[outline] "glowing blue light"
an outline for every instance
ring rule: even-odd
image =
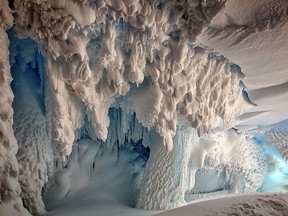
[[[264,136],[260,137],[254,137],[254,139],[261,147],[266,156],[269,163],[269,169],[264,181],[260,189],[261,192],[288,192],[288,164],[282,157],[279,153],[278,151],[273,144],[267,142]]]

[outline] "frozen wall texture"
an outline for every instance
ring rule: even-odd
[[[275,124],[271,126],[270,130],[267,131],[266,134],[269,140],[277,146],[280,152],[280,153],[285,160],[288,161],[288,132],[287,128],[288,124],[288,120]]]
[[[1,200],[16,206],[20,212],[22,205],[20,195],[26,208],[34,215],[45,214],[45,208],[42,198],[43,193],[49,208],[93,190],[98,190],[100,197],[124,202],[129,205],[145,209],[167,209],[185,204],[185,194],[206,191],[198,180],[205,178],[205,169],[221,175],[219,185],[211,185],[209,190],[226,189],[235,192],[255,191],[260,187],[266,167],[260,149],[233,130],[222,133],[237,123],[236,117],[244,112],[251,102],[243,90],[243,74],[240,67],[204,45],[195,43],[195,38],[225,4],[225,0],[210,1],[128,0],[107,1],[99,0],[44,0],[14,0],[15,26],[9,33],[11,54],[10,59],[14,80],[12,86],[16,98],[13,106],[15,113],[15,137],[12,128],[12,92],[10,86],[11,78],[8,61],[8,41],[5,30],[12,25],[12,17],[7,1],[1,3],[1,34],[4,51],[1,58],[1,103],[1,158]],[[111,184],[102,179],[117,178],[117,188],[103,188],[104,183]],[[121,187],[127,181],[132,184],[133,188]],[[237,152],[240,158],[233,157],[233,152]]]
[[[229,62],[225,61],[223,57],[206,51],[199,47],[190,44],[204,26],[223,6],[224,1],[198,2],[184,1],[180,3],[168,1],[135,1],[131,2],[115,1],[86,1],[82,2],[70,1],[62,1],[58,3],[54,1],[15,1],[16,19],[16,27],[20,36],[34,38],[40,45],[47,62],[47,72],[50,79],[53,102],[53,143],[63,157],[71,153],[75,130],[83,124],[83,114],[86,106],[92,113],[92,122],[96,135],[104,141],[107,137],[107,130],[109,123],[108,110],[116,98],[126,95],[130,88],[131,83],[141,84],[147,78],[147,85],[139,89],[136,93],[137,97],[132,103],[139,121],[147,128],[155,127],[157,132],[163,137],[168,148],[172,148],[172,138],[175,134],[177,122],[177,108],[186,118],[201,134],[207,132],[220,121],[225,122],[244,111],[236,106],[242,102],[241,89],[238,82],[243,76],[239,67]]]
[[[30,39],[21,40],[16,38],[13,29],[8,31],[10,43],[10,61],[11,71],[13,78],[12,87],[15,97],[13,104],[14,114],[14,124],[13,126],[15,135],[18,142],[18,151],[16,156],[19,164],[19,182],[22,190],[21,195],[24,205],[33,214],[45,214],[45,207],[42,201],[42,191],[44,184],[48,182],[48,176],[53,174],[53,168],[54,158],[51,146],[50,125],[49,120],[51,115],[49,103],[49,88],[45,71],[44,59],[38,50],[37,44]]]
[[[100,139],[96,137],[92,126],[90,114],[86,115],[84,125],[76,131],[76,140],[73,146],[73,150],[67,165],[62,171],[56,174],[53,182],[50,182],[48,188],[44,194],[44,199],[48,209],[49,210],[61,205],[69,200],[78,198],[94,200],[105,199],[120,202],[132,207],[135,207],[139,193],[141,181],[145,165],[149,155],[150,151],[147,146],[152,140],[153,134],[141,125],[136,118],[135,114],[127,114],[124,110],[112,108],[109,112],[109,116],[111,123],[108,130],[109,130],[107,141],[103,143]]]
[[[209,132],[213,128],[232,121],[238,115],[242,114],[247,105],[244,101],[240,80],[245,77],[240,68],[219,54],[202,45],[192,44],[195,38],[224,5],[225,1],[84,1],[80,2],[71,0],[58,2],[54,1],[32,1],[28,0],[20,1],[15,0],[15,6],[16,16],[15,20],[17,33],[21,37],[29,37],[37,41],[46,60],[46,67],[50,85],[52,104],[52,134],[53,144],[60,154],[63,160],[71,154],[73,143],[75,139],[74,131],[83,126],[86,109],[90,112],[92,125],[96,136],[104,141],[109,137],[108,128],[110,121],[108,115],[109,108],[118,104],[122,109],[136,112],[136,116],[143,126],[149,129],[154,129],[161,136],[155,145],[162,149],[157,158],[161,158],[166,154],[172,164],[165,164],[169,167],[158,166],[160,173],[165,170],[169,170],[176,175],[176,170],[172,168],[176,157],[175,152],[163,152],[173,149],[173,142],[178,126],[183,124],[197,129],[199,135]],[[155,201],[158,193],[164,194],[166,189],[172,192],[174,187],[181,187],[171,202],[178,204],[152,206],[146,202],[154,195],[140,196],[139,207],[148,209],[155,208],[165,209],[180,205],[184,199],[185,187],[180,185],[172,186],[159,185],[156,191],[152,189],[150,193],[155,193]],[[150,185],[154,182],[153,178],[144,180],[144,185]],[[116,99],[120,99],[125,96],[128,103],[117,103]],[[127,94],[133,85],[140,88],[133,87],[133,93]],[[151,166],[158,161],[150,158]],[[149,166],[145,172],[149,177]],[[167,202],[164,198],[158,202]],[[154,177],[162,178],[161,174]],[[181,148],[179,155],[185,149]],[[171,183],[177,179],[172,178]]]
[[[13,114],[12,103],[14,96],[10,86],[12,79],[10,72],[9,55],[8,47],[9,43],[8,37],[5,31],[8,28],[12,26],[13,22],[12,12],[8,5],[8,1],[0,1],[0,45],[1,49],[0,58],[0,103],[1,107],[0,112],[0,208],[0,215],[8,215],[9,209],[13,210],[15,214],[30,215],[23,207],[21,198],[19,196],[21,191],[20,186],[18,181],[19,171],[16,155],[18,149],[17,142],[12,129],[13,119]]]

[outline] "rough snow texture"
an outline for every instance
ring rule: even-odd
[[[288,121],[286,120],[287,121],[283,121],[274,125],[271,125],[270,129],[266,134],[268,138],[273,144],[277,146],[282,157],[287,161],[288,161],[288,131],[287,127],[288,125]]]
[[[143,209],[158,209],[165,210],[185,205],[186,194],[194,194],[209,193],[224,190],[230,193],[244,193],[255,192],[260,188],[267,173],[268,166],[264,155],[258,145],[250,140],[232,130],[222,133],[221,136],[208,136],[199,138],[195,129],[187,128],[178,128],[174,141],[174,148],[169,152],[163,145],[161,137],[151,140],[151,154],[145,168],[140,195],[138,200],[137,207]]]
[[[14,135],[12,126],[13,122],[13,115],[12,102],[14,96],[10,87],[10,83],[12,79],[10,72],[10,67],[8,58],[9,54],[8,48],[9,42],[8,37],[5,31],[8,28],[12,26],[13,21],[12,12],[8,6],[8,1],[0,1],[0,45],[1,49],[0,56],[0,215],[30,215],[23,207],[22,202],[19,196],[21,191],[18,179],[19,172],[17,160],[15,155],[16,155],[18,148],[16,139]]]
[[[222,189],[228,189],[232,193],[243,193],[254,192],[258,190],[261,186],[267,172],[268,165],[265,156],[262,151],[260,147],[254,142],[250,139],[240,134],[238,134],[233,130],[229,130],[221,135],[215,148],[207,154],[206,160],[204,166],[210,169],[218,171],[218,173],[224,172],[224,176],[222,177],[225,183],[225,187]]]
[[[196,203],[189,205],[176,209],[158,214],[158,216],[172,216],[177,215],[186,216],[190,216],[192,211],[196,215],[222,216],[231,215],[246,215],[250,216],[261,215],[265,216],[268,215],[282,216],[287,215],[288,207],[287,194],[266,194],[262,195],[238,196],[225,198],[212,200]]]
[[[127,114],[120,109],[113,108],[109,111],[109,115],[111,122],[108,135],[106,142],[102,142],[96,136],[94,132],[89,114],[86,116],[84,126],[76,131],[76,137],[77,141],[74,145],[72,154],[69,158],[68,164],[50,180],[48,188],[44,194],[44,199],[47,206],[48,210],[52,210],[72,200],[78,199],[97,200],[107,200],[120,202],[131,207],[135,207],[139,193],[144,167],[149,156],[149,148],[145,147],[145,143],[150,143],[151,137],[151,133],[139,123],[135,115]]]
[[[256,201],[248,202],[243,202],[239,205],[240,204],[235,204],[233,205],[229,208],[227,208],[222,211],[218,213],[212,214],[216,216],[234,214],[251,216],[258,215],[276,215],[283,216],[287,214],[288,208],[287,195],[285,195],[279,194],[281,195],[267,196],[269,195],[263,196],[259,196]]]
[[[267,164],[265,157],[260,148],[257,144],[232,130],[223,133],[219,136],[212,135],[199,138],[193,129],[179,129],[173,141],[175,146],[171,152],[165,152],[165,148],[161,144],[161,139],[155,140],[151,143],[152,153],[145,168],[144,178],[143,179],[142,188],[137,206],[140,208],[153,209],[168,209],[183,205],[186,203],[184,199],[186,194],[209,193],[222,190],[225,190],[231,193],[241,193],[254,192],[260,188],[265,176],[267,172]]]
[[[186,204],[184,199],[185,193],[188,189],[189,185],[188,184],[187,179],[194,178],[191,174],[188,168],[188,164],[191,154],[190,154],[193,143],[198,137],[195,129],[189,128],[182,128],[177,130],[177,134],[174,138],[174,147],[171,151],[167,151],[167,149],[163,144],[163,140],[159,135],[154,137],[151,144],[151,154],[145,168],[141,189],[137,204],[137,208],[144,209],[152,209],[165,210],[181,206]]]
[[[13,104],[14,112],[14,131],[18,144],[18,151],[16,156],[19,164],[19,175],[18,179],[22,190],[21,195],[24,205],[33,215],[43,215],[45,212],[45,207],[42,198],[42,192],[44,184],[48,182],[48,176],[54,174],[53,169],[54,158],[52,150],[49,126],[50,115],[49,110],[49,93],[46,74],[45,73],[44,59],[39,52],[37,44],[30,39],[20,40],[16,38],[12,28],[9,32],[9,38],[11,43],[10,48],[10,57],[11,71],[13,78],[12,87],[15,97]]]
[[[287,161],[288,159],[288,128],[287,130],[288,125],[288,121],[286,120],[264,127],[260,127],[243,132],[246,136],[254,137],[252,136],[260,137],[266,141],[267,141],[267,145],[269,145],[275,147],[279,152],[282,157]]]
[[[33,38],[41,45],[41,49],[47,61],[47,72],[50,80],[53,104],[53,112],[52,116],[53,126],[52,131],[53,143],[63,157],[71,153],[74,139],[74,130],[83,125],[85,107],[91,111],[92,123],[96,135],[103,140],[107,139],[109,121],[108,110],[115,100],[129,92],[131,83],[138,85],[147,79],[147,85],[139,89],[134,100],[133,104],[137,117],[145,127],[153,127],[165,140],[164,144],[170,149],[173,145],[172,138],[175,134],[177,122],[177,110],[187,118],[190,125],[196,128],[200,134],[208,132],[210,129],[230,120],[243,112],[245,105],[241,106],[243,99],[239,82],[244,76],[238,66],[228,61],[224,57],[205,48],[191,44],[202,29],[222,7],[225,1],[180,1],[121,1],[74,1],[70,0],[58,2],[52,1],[45,1],[15,0],[16,25],[19,35]]]
[[[246,89],[251,100],[258,105],[250,108],[241,118],[238,127],[242,130],[248,130],[256,126],[268,126],[284,120],[288,118],[288,95],[287,91],[288,73],[288,63],[287,59],[288,51],[288,42],[287,38],[288,30],[288,25],[287,0],[281,0],[277,1],[271,0],[235,0],[231,1],[227,1],[225,8],[214,17],[208,28],[204,29],[196,40],[211,47],[239,65],[248,78],[245,81]]]

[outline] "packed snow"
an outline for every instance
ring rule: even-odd
[[[171,1],[167,0],[60,0],[1,0],[0,5],[0,127],[0,216],[16,216],[45,215],[52,216],[81,215],[139,215],[287,215],[288,169],[288,112],[287,108],[288,4],[287,0],[198,0]]]
[[[163,213],[157,214],[154,216],[172,216],[179,215],[183,216],[198,215],[220,216],[235,215],[243,215],[247,216],[264,215],[262,216],[271,215],[276,215],[283,216],[287,215],[288,209],[288,198],[287,194],[268,194],[264,195],[256,195],[236,196],[225,198],[221,198],[205,201],[200,202],[168,211]]]

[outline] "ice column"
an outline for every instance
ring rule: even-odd
[[[145,168],[143,180],[137,207],[143,209],[154,209],[163,210],[178,207],[183,205],[186,203],[184,199],[185,193],[189,187],[187,179],[189,179],[189,174],[191,174],[188,170],[188,164],[190,159],[191,149],[194,140],[198,139],[197,130],[190,127],[184,127],[184,126],[177,129],[176,135],[173,139],[174,147],[171,151],[167,151],[167,147],[163,145],[164,140],[159,136],[155,137],[154,141],[151,145],[151,153]]]

